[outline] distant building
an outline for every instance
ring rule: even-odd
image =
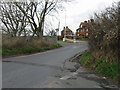
[[[78,29],[76,31],[76,36],[77,38],[88,37],[89,32],[88,29],[89,29],[88,26],[88,22],[86,21],[82,22],[81,22]]]
[[[65,34],[66,38],[72,39],[74,34],[73,34],[72,30],[68,28],[68,27],[67,25],[65,29],[65,26],[61,32],[61,36],[64,37]]]

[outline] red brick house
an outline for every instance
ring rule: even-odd
[[[61,32],[61,35],[63,39],[65,34],[66,38],[72,39],[74,34],[73,35],[73,31],[72,30],[68,28],[68,27],[67,25],[65,29],[65,26]]]
[[[87,37],[88,37],[89,32],[88,29],[88,22],[86,21],[82,22],[81,22],[79,27],[76,31],[76,35],[78,38]]]

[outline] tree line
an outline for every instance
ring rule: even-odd
[[[32,37],[36,36],[40,38],[42,38],[44,29],[45,21],[46,16],[53,12],[53,13],[58,11],[57,10],[62,6],[61,3],[65,1],[63,0],[37,0],[39,1],[36,1],[32,2],[34,1],[20,2],[8,2],[0,1],[0,20],[2,24],[2,32],[3,32],[10,36],[11,37],[22,36],[20,35],[24,36],[28,36],[26,35],[31,34]]]

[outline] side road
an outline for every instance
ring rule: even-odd
[[[62,68],[64,63],[66,59],[68,59],[78,53],[81,52],[86,51],[84,50],[88,49],[88,45],[87,42],[80,42],[78,43],[70,43],[68,46],[68,44],[65,46],[57,49],[51,50],[45,52],[34,54],[22,56],[7,58],[3,60],[2,66],[3,72],[2,71],[3,78],[2,76],[3,80],[2,82],[3,88],[34,88],[32,87],[38,88],[43,86],[42,84],[47,81],[48,82],[50,81],[51,77],[55,78],[55,76],[61,73],[62,73],[63,69]],[[54,81],[54,79],[51,80]]]

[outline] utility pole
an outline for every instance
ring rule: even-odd
[[[58,30],[61,30],[60,29],[60,19],[58,25]],[[59,35],[59,31],[58,32],[58,37]]]
[[[65,7],[65,24],[64,36],[63,41],[67,40],[66,39],[66,14],[67,10],[66,9],[68,7]],[[66,4],[67,2],[67,0],[66,0]]]
[[[58,28],[54,29],[56,30],[56,40],[60,39],[59,38],[59,33],[60,23],[60,19],[58,23]]]

